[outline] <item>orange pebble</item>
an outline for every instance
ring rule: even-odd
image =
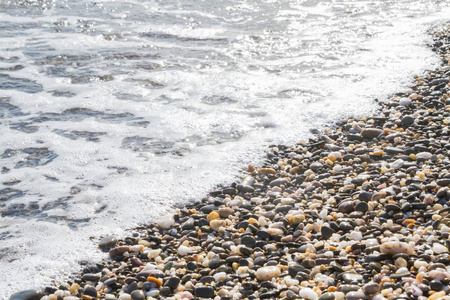
[[[163,286],[162,285],[162,281],[158,279],[151,276],[150,275],[147,279],[147,281],[156,283],[158,286],[159,287]]]

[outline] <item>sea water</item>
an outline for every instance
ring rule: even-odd
[[[311,137],[311,130],[322,130],[343,119],[374,113],[377,108],[375,99],[385,100],[390,94],[406,89],[413,75],[437,67],[439,60],[427,45],[432,41],[427,31],[448,20],[450,1],[412,0],[405,1],[275,0],[163,0],[70,0],[0,0],[0,298],[5,299],[13,292],[60,282],[81,268],[82,263],[100,261],[108,256],[97,248],[98,239],[106,235],[126,236],[133,227],[150,222],[177,206],[202,197],[219,185],[227,186],[237,179],[247,164],[262,164],[268,144],[293,144]]]

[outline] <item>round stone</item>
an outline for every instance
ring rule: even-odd
[[[430,281],[429,285],[430,289],[434,291],[438,291],[442,290],[443,286],[444,286],[442,282],[440,281],[441,280],[435,279],[431,281]]]
[[[369,294],[373,294],[377,293],[380,289],[380,285],[378,283],[374,282],[370,282],[363,286],[363,288],[365,293]]]
[[[414,118],[414,117],[407,115],[405,116],[401,119],[401,123],[406,126],[409,126],[413,124],[415,119]]]
[[[85,286],[84,293],[82,294],[93,297],[97,297],[97,291],[94,287],[90,286],[87,286],[86,288]]]
[[[355,211],[366,213],[367,212],[369,207],[367,203],[365,202],[359,202],[355,207]]]
[[[140,290],[134,290],[130,295],[132,300],[146,300],[147,298],[145,294]]]
[[[245,247],[254,248],[256,241],[254,237],[249,235],[245,236],[244,235],[241,239],[241,244],[247,246]]]

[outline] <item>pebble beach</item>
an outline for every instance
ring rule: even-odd
[[[413,87],[381,101],[377,114],[347,120],[324,132],[315,132],[316,138],[291,146],[270,145],[266,163],[260,166],[249,165],[241,180],[212,192],[204,198],[175,210],[173,214],[161,217],[156,222],[135,229],[125,238],[106,236],[98,244],[109,255],[109,259],[93,264],[85,264],[81,273],[73,275],[69,281],[39,290],[26,290],[12,295],[9,300],[73,300],[110,299],[133,300],[164,299],[266,299],[352,300],[450,299],[450,161],[449,157],[450,147],[450,25],[433,32],[434,43],[430,46],[443,60],[439,69],[415,76]]]

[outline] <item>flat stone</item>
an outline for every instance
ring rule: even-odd
[[[44,295],[41,291],[35,290],[26,290],[18,292],[17,292],[10,296],[9,300],[40,300]]]
[[[209,286],[205,286],[201,287],[196,287],[194,290],[195,296],[203,298],[213,298],[214,296],[214,291],[213,287]]]
[[[372,139],[378,137],[381,133],[382,135],[383,131],[382,129],[372,128],[366,128],[362,130],[361,133],[360,133],[363,138],[368,139]]]
[[[349,284],[345,284],[341,286],[341,291],[344,293],[346,293],[354,291],[357,291],[361,288],[357,285]]]
[[[177,288],[180,282],[180,278],[175,276],[170,278],[165,282],[164,286],[168,287],[173,290]]]
[[[385,152],[391,154],[403,154],[404,152],[404,150],[399,148],[393,147],[387,147],[382,150]]]
[[[206,276],[202,277],[199,281],[200,283],[205,284],[210,284],[215,281],[214,277],[212,276]]]
[[[112,236],[106,236],[100,240],[99,244],[98,244],[101,249],[106,249],[114,246],[117,242],[117,241],[116,237]]]
[[[169,287],[165,286],[163,286],[160,290],[160,295],[162,296],[166,296],[170,295],[171,291],[171,289]]]
[[[264,299],[277,298],[279,294],[279,291],[271,291],[263,293],[260,295],[260,299]]]
[[[254,188],[252,186],[248,185],[241,184],[237,184],[236,187],[236,188],[239,192],[246,193],[250,193],[254,192]]]
[[[294,278],[297,274],[299,272],[303,272],[307,271],[306,268],[301,265],[293,265],[288,267],[288,272],[290,276]]]
[[[360,282],[363,280],[363,276],[359,274],[351,273],[344,273],[342,276],[343,280],[347,283]]]
[[[258,236],[263,239],[267,239],[271,238],[270,232],[269,234],[268,232],[263,230],[260,230],[256,232],[257,236]]]
[[[194,228],[195,222],[196,221],[192,218],[190,218],[182,224],[181,227],[184,230],[189,230],[193,228]]]
[[[227,218],[231,215],[234,215],[235,211],[233,209],[226,207],[228,208],[219,208],[218,212],[220,217],[223,218]]]
[[[398,205],[392,204],[386,204],[385,206],[385,210],[388,212],[392,211],[395,212],[400,212],[401,210],[401,209]]]
[[[416,161],[420,162],[421,161],[425,161],[431,158],[432,156],[433,155],[429,152],[421,152],[417,154],[416,155]]]
[[[104,284],[106,286],[108,286],[116,284],[118,279],[116,278],[118,277],[115,277],[111,278],[105,281]]]
[[[355,202],[351,200],[347,200],[349,201],[345,201],[339,204],[338,208],[340,212],[345,213],[350,213],[354,211]]]
[[[346,294],[346,299],[349,300],[365,300],[369,299],[369,296],[365,293],[362,291],[353,291]]]
[[[254,237],[249,235],[245,236],[244,235],[241,239],[241,244],[247,246],[245,247],[254,248],[256,241]]]
[[[353,226],[348,222],[341,222],[339,226],[340,229],[345,231],[349,231],[353,229]]]
[[[311,164],[310,167],[313,171],[315,171],[320,169],[324,166],[322,164],[318,162],[315,162]]]
[[[271,187],[284,185],[284,184],[288,183],[288,180],[285,178],[280,178],[276,179],[270,182],[270,185]]]
[[[392,163],[391,166],[392,169],[399,169],[404,165],[404,161],[402,159],[398,159]]]
[[[381,253],[395,255],[393,254],[405,253],[409,255],[413,254],[415,252],[414,251],[410,245],[406,243],[402,242],[385,242],[387,243],[383,243],[380,247],[380,251]]]
[[[362,201],[366,202],[371,201],[373,194],[374,193],[366,192],[362,192],[358,195],[358,199],[361,201]]]
[[[126,246],[119,246],[121,247],[117,247],[110,250],[109,253],[110,258],[113,258],[119,255],[121,255],[126,252],[130,251],[130,247]]]
[[[335,298],[335,294],[331,292],[328,292],[323,294],[317,299],[320,300],[334,300]]]
[[[331,228],[327,226],[322,226],[321,229],[322,238],[325,239],[329,239],[336,231]]]
[[[369,294],[373,294],[377,293],[380,289],[380,285],[379,284],[374,282],[370,282],[370,283],[365,284],[363,288],[365,293]]]
[[[290,205],[282,205],[278,207],[275,210],[276,213],[284,213],[288,212],[294,208]]]
[[[445,178],[443,179],[439,179],[436,181],[437,185],[442,186],[440,187],[445,187],[450,185],[450,178]]]
[[[89,281],[99,281],[101,277],[101,276],[97,274],[87,273],[82,276],[82,280]]]

